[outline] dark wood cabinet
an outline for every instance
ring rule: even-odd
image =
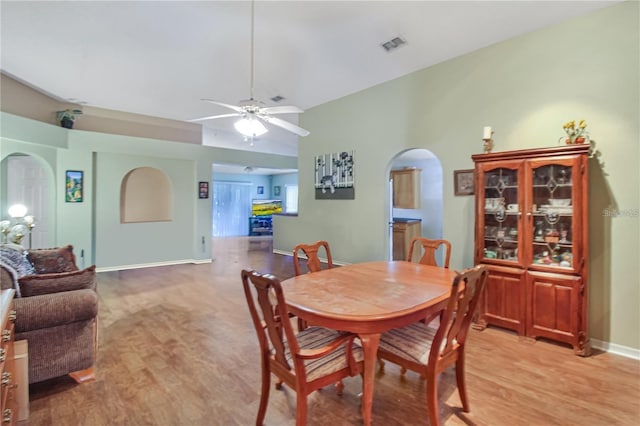
[[[490,273],[478,320],[479,326],[494,325],[514,330],[520,335],[533,338],[542,337],[570,344],[577,354],[585,356],[591,352],[587,332],[587,318],[588,168],[589,144],[582,144],[537,149],[502,152],[474,155],[476,199],[475,262],[489,265]]]
[[[11,289],[1,291],[0,304],[0,319],[2,330],[2,337],[0,340],[0,364],[1,384],[0,411],[2,414],[2,425],[15,425],[17,422],[19,411],[18,401],[15,393],[17,388],[14,352],[15,334],[14,325],[16,318],[16,312],[13,306],[13,302],[15,290]],[[19,383],[20,386],[26,386],[26,383]]]

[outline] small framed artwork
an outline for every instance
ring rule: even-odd
[[[463,195],[474,195],[474,172],[473,168],[468,170],[454,170],[454,193],[456,196]]]
[[[209,182],[204,181],[200,181],[199,184],[199,199],[207,199],[209,196]]]
[[[67,170],[65,176],[65,201],[72,203],[78,203],[83,202],[83,171],[71,170]]]
[[[257,189],[257,194],[260,195],[264,194],[264,187],[262,186],[258,186]]]
[[[279,186],[274,186],[274,196],[280,196],[281,192],[281,187]]]

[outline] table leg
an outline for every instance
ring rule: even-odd
[[[363,422],[365,426],[371,426],[371,416],[373,396],[373,390],[377,357],[377,352],[380,339],[380,334],[360,334],[359,336],[362,343],[364,354],[363,392],[362,401],[362,410]]]

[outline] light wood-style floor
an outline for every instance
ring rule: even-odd
[[[263,272],[272,272],[283,280],[293,275],[292,258],[273,254],[269,239],[249,238],[214,239],[214,262],[210,264],[169,266],[98,274],[100,299],[99,349],[96,381],[78,385],[67,377],[31,385],[29,425],[255,425],[260,387],[258,345],[241,287],[240,269],[250,267]],[[441,419],[449,425],[640,425],[640,362],[596,351],[589,359],[575,356],[570,348],[542,341],[532,343],[519,340],[513,333],[490,328],[481,332],[472,330],[467,349],[467,379],[471,408],[470,414],[462,412],[452,370],[442,373],[439,387]],[[385,373],[378,373],[374,389],[373,422],[377,425],[428,425],[424,381],[411,371],[402,379],[397,367],[388,363]],[[310,396],[308,425],[362,425],[359,400],[362,379],[358,376],[347,380],[344,396],[337,396],[334,388],[326,388]],[[272,388],[266,419],[266,425],[294,425],[296,393],[289,389],[278,391]]]

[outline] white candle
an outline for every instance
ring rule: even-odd
[[[492,129],[490,126],[486,126],[483,130],[483,139],[491,139],[492,137]]]

